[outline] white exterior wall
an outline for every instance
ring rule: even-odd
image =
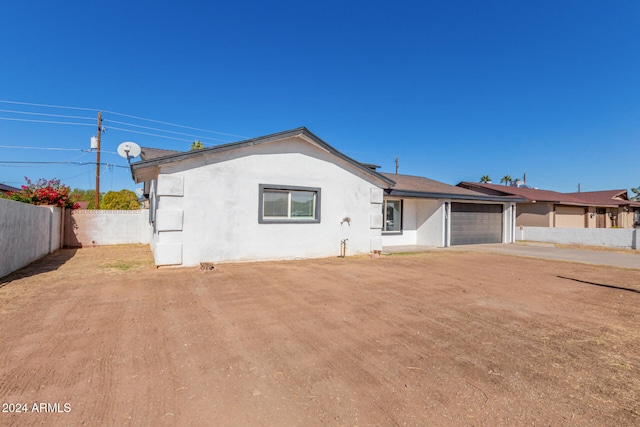
[[[369,253],[375,249],[381,249],[381,214],[382,191],[369,175],[323,150],[294,138],[207,155],[161,166],[157,182],[157,209],[154,227],[154,252],[157,265],[180,264],[186,266],[197,265],[202,262],[230,262],[339,256],[341,240],[347,239],[347,255]],[[259,184],[320,188],[320,223],[259,223]],[[351,219],[350,224],[341,221],[347,217]]]
[[[418,222],[420,225],[418,229],[417,242],[418,245],[441,247],[445,246],[445,223],[444,219],[445,215],[445,206],[443,200],[420,200],[418,203],[419,208],[418,213]]]
[[[402,233],[382,233],[382,242],[383,246],[390,246],[413,245],[417,244],[417,199],[403,199],[402,206]],[[397,198],[389,197],[384,200],[401,200]]]
[[[522,227],[516,230],[516,239],[521,240],[567,244],[578,244],[592,246],[597,246],[638,249],[638,229],[574,228]]]
[[[444,246],[444,201],[440,200],[426,199],[414,199],[404,198],[403,201],[403,228],[402,233],[390,233],[382,235],[382,240],[383,246],[393,246],[414,245],[431,246],[440,247]],[[398,200],[397,198],[389,197],[388,200]]]

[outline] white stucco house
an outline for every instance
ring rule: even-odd
[[[130,164],[133,177],[137,183],[144,182],[153,234],[151,245],[156,265],[194,266],[204,262],[212,263],[325,257],[339,255],[344,241],[347,255],[364,254],[395,245],[448,246],[452,244],[496,242],[509,243],[514,241],[515,202],[513,198],[492,196],[422,178],[378,173],[375,166],[362,164],[336,150],[303,127],[254,139],[186,152],[178,152],[144,148],[141,161]]]

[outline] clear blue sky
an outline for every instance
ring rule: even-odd
[[[23,0],[0,4],[0,100],[89,108],[75,110],[0,103],[0,145],[77,149],[72,151],[0,148],[0,162],[31,161],[95,162],[95,154],[83,152],[95,130],[96,111],[105,111],[102,162],[125,167],[127,162],[113,153],[122,141],[133,141],[143,146],[187,150],[194,137],[166,132],[189,133],[210,145],[306,126],[329,144],[357,160],[381,165],[383,171],[393,171],[396,155],[400,160],[400,173],[425,176],[451,184],[477,180],[486,173],[497,183],[502,176],[522,177],[525,172],[530,185],[558,191],[594,190],[627,188],[640,186],[640,3],[636,1],[331,1],[268,1],[97,2],[75,1],[53,2]],[[33,165],[0,163],[0,182],[20,186],[24,178],[57,177],[72,187],[94,188],[96,171],[92,165]],[[101,186],[102,191],[136,188],[126,167],[103,168]],[[201,132],[114,114],[119,113],[223,133]],[[39,123],[46,120],[85,123],[91,126]],[[77,116],[73,118],[23,114],[27,112]],[[116,128],[172,137],[183,141],[120,130]]]

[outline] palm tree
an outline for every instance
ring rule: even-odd
[[[483,175],[480,179],[480,183],[487,184],[487,183],[491,183],[491,179],[489,175]]]
[[[513,181],[513,180],[510,175],[507,174],[502,178],[500,182],[505,184],[506,185],[510,185]]]

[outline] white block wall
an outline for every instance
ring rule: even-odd
[[[149,224],[149,210],[75,210],[71,211],[67,210],[68,214],[65,229],[65,246],[74,247],[125,244],[146,244],[151,242],[151,228]]]
[[[556,243],[563,244],[578,244],[590,246],[602,246],[606,247],[638,249],[638,229],[623,229],[571,228],[526,227],[518,227],[516,230],[516,239],[521,240]]]
[[[62,208],[53,207],[43,207],[4,199],[0,199],[0,278],[31,263],[36,260],[60,248]]]

